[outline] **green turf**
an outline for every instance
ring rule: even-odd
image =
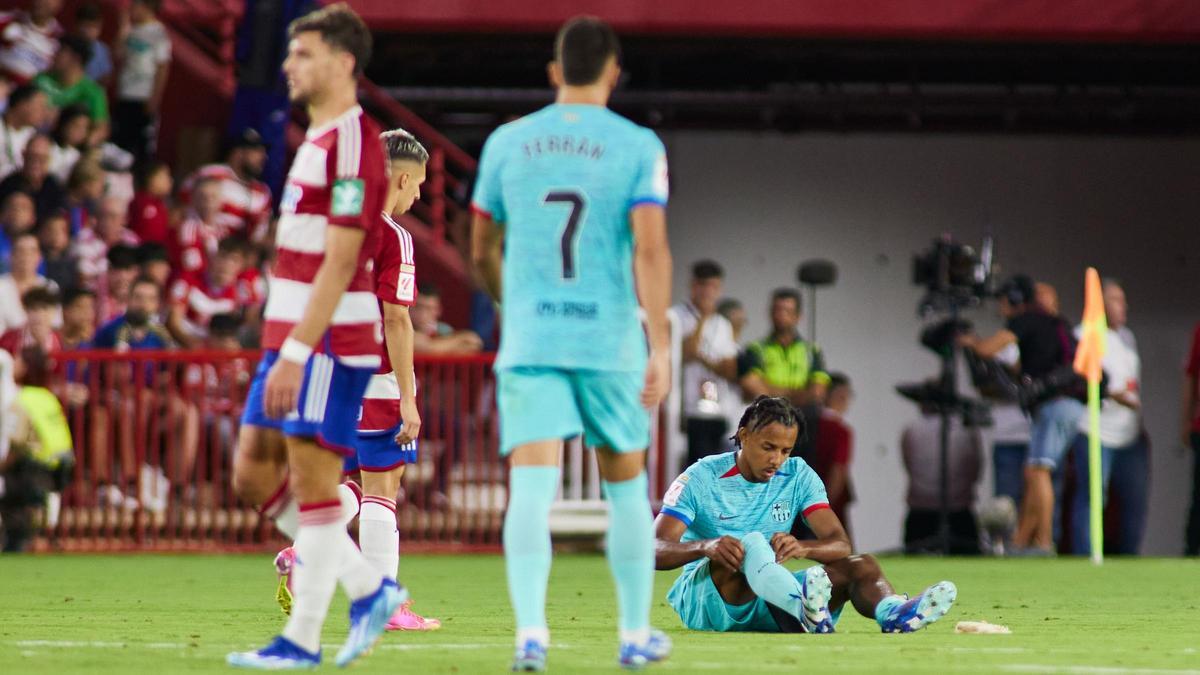
[[[873,622],[847,611],[833,636],[708,634],[686,632],[662,599],[675,573],[659,573],[654,621],[675,639],[675,656],[657,669],[666,672],[918,672],[1117,673],[1140,667],[1146,673],[1200,670],[1200,563],[1177,560],[1115,560],[1098,569],[1078,560],[884,559],[885,570],[900,590],[914,591],[945,577],[959,584],[958,604],[947,618],[923,632],[909,635],[881,635]],[[222,663],[226,651],[260,646],[281,627],[283,618],[273,602],[273,575],[269,556],[154,556],[0,557],[0,673],[142,673],[229,672]],[[361,673],[497,673],[506,670],[511,653],[511,624],[501,559],[492,556],[412,557],[402,559],[402,576],[413,592],[418,610],[443,619],[446,627],[433,634],[389,634],[373,654],[354,667]],[[550,587],[549,619],[552,625],[551,671],[560,673],[615,672],[615,613],[610,580],[602,556],[559,556]],[[954,622],[964,619],[983,619],[1011,626],[1012,636],[954,635]],[[345,601],[338,600],[324,638],[327,670],[345,633]]]

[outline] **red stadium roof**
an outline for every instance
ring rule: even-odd
[[[568,16],[595,13],[626,33],[651,33],[850,38],[971,39],[1010,41],[1058,41],[1179,42],[1200,40],[1200,3],[1195,0],[742,0],[736,3],[687,0],[441,0],[350,0],[350,4],[378,31],[495,32],[552,31]]]

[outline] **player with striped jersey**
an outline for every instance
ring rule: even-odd
[[[283,66],[291,100],[305,105],[311,123],[288,174],[276,237],[276,253],[264,315],[263,355],[246,400],[234,466],[234,486],[242,499],[255,504],[295,541],[294,604],[283,633],[262,650],[228,655],[230,665],[258,669],[312,668],[320,663],[320,633],[338,582],[350,598],[350,632],[335,661],[343,667],[364,653],[382,634],[390,617],[407,597],[407,592],[368,561],[344,529],[358,508],[352,494],[344,507],[339,487],[344,457],[354,454],[357,430],[345,420],[355,419],[370,379],[380,365],[381,319],[370,267],[378,233],[377,217],[386,195],[386,162],[377,127],[357,105],[356,82],[369,57],[372,36],[360,18],[344,4],[334,4],[299,18],[289,26],[288,54]]]
[[[884,633],[917,631],[945,615],[956,600],[956,587],[949,581],[938,582],[913,599],[896,594],[877,562],[871,555],[852,555],[849,538],[830,506],[822,480],[802,459],[790,456],[798,435],[804,433],[804,420],[787,399],[760,396],[744,413],[733,438],[737,451],[706,457],[689,467],[667,490],[656,523],[656,565],[661,571],[683,567],[667,598],[688,629],[727,632],[738,631],[832,633],[847,602],[861,614],[876,621]],[[789,533],[798,516],[815,532],[817,540],[799,541]],[[783,563],[804,558],[821,564],[793,573]]]
[[[551,560],[548,514],[560,484],[559,458],[563,440],[582,435],[596,454],[610,511],[607,552],[617,591],[620,665],[634,669],[667,657],[671,641],[648,623],[653,589],[653,536],[644,460],[649,440],[649,409],[657,408],[669,386],[667,310],[671,283],[671,260],[666,238],[667,167],[664,147],[655,134],[607,110],[607,102],[620,76],[619,45],[611,27],[597,19],[585,17],[570,20],[558,33],[550,77],[557,90],[557,102],[493,132],[483,148],[473,202],[473,257],[491,292],[498,298],[503,285],[501,344],[496,366],[502,452],[511,462],[509,500],[503,535],[510,592],[517,624],[515,670],[544,670],[549,634],[545,616],[545,595]],[[647,321],[645,332],[639,319],[639,300]]]
[[[414,329],[408,312],[416,297],[414,246],[410,233],[392,217],[407,212],[420,194],[420,186],[425,180],[428,152],[410,133],[398,128],[381,135],[389,162],[388,194],[379,224],[379,237],[372,270],[384,325],[384,345],[381,353],[382,365],[372,376],[360,412],[355,453],[345,459],[345,473],[361,476],[362,495],[359,519],[359,545],[364,555],[386,578],[395,579],[398,571],[399,547],[395,500],[406,465],[417,460],[417,443],[421,422],[415,400],[415,380],[413,364]],[[423,618],[411,611],[410,602],[405,602],[392,617],[387,629],[426,631],[441,628],[440,620]],[[291,602],[287,578],[295,564],[294,548],[281,550],[275,561],[281,580],[279,587],[280,603],[287,612]]]

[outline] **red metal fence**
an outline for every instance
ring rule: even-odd
[[[61,516],[38,537],[36,548],[84,551],[139,550],[263,550],[283,543],[271,524],[234,497],[230,477],[242,405],[258,359],[258,352],[84,351],[57,354],[55,389],[64,405],[75,442],[76,466],[69,485],[62,493]],[[491,355],[418,357],[419,402],[423,422],[419,462],[407,468],[398,502],[398,523],[405,549],[498,549],[506,500],[507,468],[497,451],[498,429]],[[587,500],[590,491],[572,483],[592,475],[590,459],[568,451],[565,456],[563,500]],[[651,456],[651,496],[661,495],[667,475],[659,443]],[[586,471],[575,465],[583,460],[590,466]]]

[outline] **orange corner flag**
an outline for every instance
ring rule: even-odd
[[[1099,274],[1095,268],[1089,267],[1086,272],[1085,285],[1085,302],[1082,323],[1082,333],[1075,356],[1074,370],[1092,383],[1100,383],[1102,376],[1102,361],[1106,348],[1105,341],[1107,329],[1102,290]]]

